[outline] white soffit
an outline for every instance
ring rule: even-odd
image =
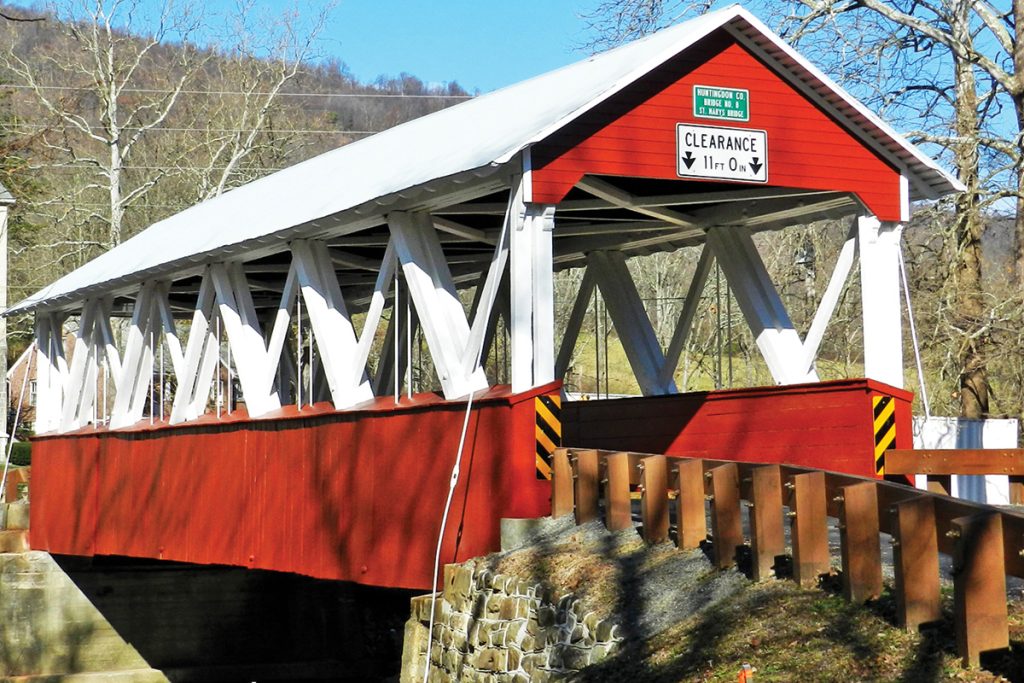
[[[252,182],[161,221],[10,308],[8,314],[61,305],[106,293],[155,277],[171,277],[174,273],[233,254],[301,225],[345,211],[374,200],[456,174],[506,163],[527,147],[544,138],[717,29],[724,28],[778,60],[777,66],[829,100],[847,120],[848,127],[887,150],[910,178],[912,188],[928,188],[929,192],[918,192],[911,198],[922,199],[961,190],[961,184],[823,75],[742,7],[732,6],[661,31],[634,42],[401,125],[318,156]]]

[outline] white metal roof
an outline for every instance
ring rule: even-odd
[[[59,305],[116,290],[152,277],[163,277],[205,261],[239,251],[293,228],[432,181],[475,169],[506,163],[521,151],[555,131],[717,29],[724,28],[776,61],[797,85],[821,97],[865,139],[888,151],[910,179],[913,199],[934,197],[962,189],[960,183],[811,65],[745,9],[732,6],[661,31],[634,42],[407,123],[284,169],[190,208],[161,221],[10,308],[8,314]]]

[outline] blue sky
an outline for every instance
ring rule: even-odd
[[[320,40],[319,51],[322,57],[341,59],[358,79],[370,82],[380,75],[394,76],[405,71],[430,84],[456,81],[467,90],[486,92],[576,61],[588,54],[579,47],[587,38],[587,23],[578,16],[599,4],[600,0],[519,0],[507,3],[494,0],[337,0]],[[276,19],[298,7],[300,21],[315,17],[328,0],[251,0],[255,15]],[[193,1],[203,9],[212,35],[223,35],[225,17],[236,15],[239,6],[249,0],[174,0],[179,7]],[[158,15],[166,0],[137,0],[142,10],[136,13],[135,30],[142,30]],[[97,0],[56,0],[58,6],[73,8],[73,14],[80,15]],[[13,4],[28,8],[46,6],[46,0],[8,0]]]
[[[325,37],[324,50],[343,60],[360,80],[371,80],[381,74],[395,75],[404,70],[427,82],[456,82],[471,91],[476,88],[486,92],[580,59],[586,54],[576,48],[586,39],[586,24],[577,14],[594,3],[581,0],[519,0],[515,2],[497,2],[493,0],[448,0],[412,2],[408,0],[342,0],[333,13]]]

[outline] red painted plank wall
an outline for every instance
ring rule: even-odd
[[[584,174],[676,179],[676,123],[683,123],[766,130],[768,140],[768,184],[772,186],[854,192],[882,220],[900,221],[900,180],[897,172],[724,31],[713,34],[534,147],[532,154],[534,202],[557,203]],[[694,118],[693,114],[693,85],[748,89],[751,117],[747,123]],[[707,187],[700,181],[692,181],[695,193]]]
[[[381,399],[370,409],[335,413],[326,404],[273,419],[248,420],[239,412],[233,422],[190,426],[143,426],[133,431],[40,437],[33,446],[32,548],[71,555],[116,555],[262,568],[382,586],[424,589],[429,587],[437,535],[465,411],[465,403],[448,403],[429,395],[395,409],[391,399]],[[503,517],[536,517],[550,513],[549,483],[535,479],[534,395],[559,389],[554,385],[514,397],[498,388],[474,404],[459,485],[455,495],[442,557],[446,563],[484,554],[499,548],[499,520]]]
[[[622,450],[756,462],[786,463],[874,477],[872,395],[892,395],[896,403],[897,448],[912,448],[911,393],[870,380],[859,379],[812,384],[680,394],[674,396],[568,402],[563,405],[563,442],[569,446]]]

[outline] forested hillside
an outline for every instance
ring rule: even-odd
[[[0,4],[2,14],[30,21],[0,20],[0,181],[18,197],[10,228],[10,301],[16,301],[163,217],[273,171],[462,100],[470,95],[454,82],[434,87],[407,73],[363,83],[351,74],[343,62],[319,59],[318,39],[326,15],[262,15],[253,8],[220,18],[183,5],[172,6],[161,16],[147,15],[149,3],[122,3],[96,4],[67,3],[53,11],[30,11]],[[13,321],[12,355],[26,344],[27,321]],[[94,16],[81,16],[83,5],[98,10]]]

